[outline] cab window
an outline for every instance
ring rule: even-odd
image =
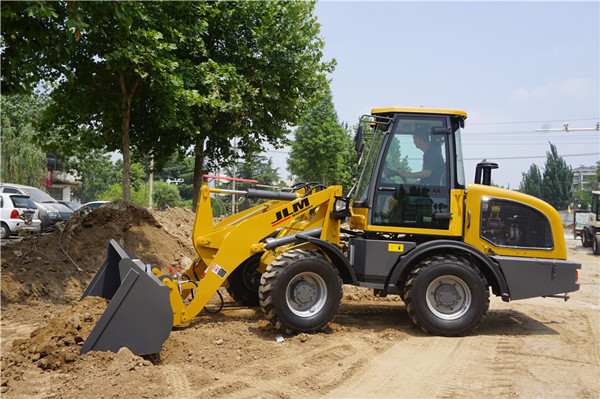
[[[447,134],[434,134],[432,129],[446,127],[446,118],[407,118],[399,121],[388,141],[383,163],[378,179],[375,196],[373,224],[407,227],[444,229],[449,229],[449,219],[440,216],[449,212],[449,194],[447,152]]]

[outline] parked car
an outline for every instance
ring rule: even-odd
[[[18,194],[0,194],[0,235],[2,239],[7,238],[12,234],[17,234],[19,230],[26,230],[41,233],[41,221],[39,218],[39,211],[34,203],[29,196]],[[26,221],[31,218],[30,222]]]
[[[51,230],[56,222],[68,220],[73,211],[66,206],[60,203],[42,190],[34,187],[9,183],[0,183],[0,193],[10,193],[28,195],[35,203],[39,211],[39,217],[42,223],[42,230]]]
[[[83,206],[81,205],[83,204],[76,202],[72,201],[58,200],[59,203],[64,205],[68,207],[73,211],[75,211]]]
[[[86,206],[93,210],[105,204],[111,202],[109,201],[94,201],[86,203],[82,206]]]

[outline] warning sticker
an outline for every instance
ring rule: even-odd
[[[216,264],[211,267],[211,271],[216,274],[220,277],[223,278],[227,275],[227,271],[218,265]]]
[[[391,252],[404,252],[404,246],[403,244],[389,243],[388,246],[388,251]]]

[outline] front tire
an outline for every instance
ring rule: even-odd
[[[425,332],[436,335],[449,336],[463,336],[474,330],[484,319],[489,306],[489,291],[484,276],[472,265],[464,259],[451,255],[431,257],[422,261],[413,271],[405,285],[405,300],[407,312],[415,324]]]
[[[340,306],[342,295],[342,281],[336,268],[317,251],[291,250],[280,255],[267,268],[261,279],[259,290],[260,305],[267,318],[274,324],[276,328],[290,334],[298,332],[315,333],[324,328],[333,318]]]

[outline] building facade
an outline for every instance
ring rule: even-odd
[[[572,169],[573,177],[573,190],[576,191],[584,190],[587,186],[588,183],[585,180],[586,177],[591,176],[595,176],[597,166],[600,162],[600,161],[595,164],[597,165],[589,166],[581,165],[579,168]]]

